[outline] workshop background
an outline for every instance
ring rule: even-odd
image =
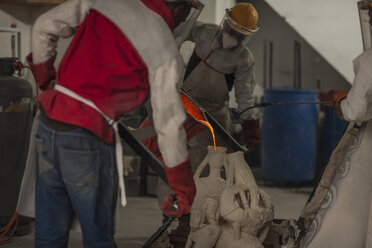
[[[260,15],[258,23],[260,30],[252,39],[249,46],[256,59],[256,74],[257,86],[254,94],[256,103],[262,103],[265,99],[284,100],[312,97],[316,100],[327,100],[326,92],[331,89],[349,89],[353,78],[352,61],[362,50],[362,45],[356,1],[344,0],[296,0],[251,0]],[[284,120],[288,112],[293,113],[285,121],[294,123],[297,127],[303,125],[309,130],[315,130],[314,143],[310,142],[306,137],[300,137],[290,140],[288,147],[301,146],[308,152],[289,159],[285,164],[281,158],[266,156],[275,146],[276,136],[265,137],[264,132],[292,132],[292,129],[274,130],[265,125],[265,121],[276,122],[275,116],[269,108],[257,110],[257,115],[261,118],[263,141],[260,149],[246,154],[246,159],[259,183],[273,199],[276,218],[297,218],[342,132],[346,124],[338,120],[335,114],[326,107],[312,106],[308,114],[313,116],[314,123],[306,123],[299,117],[304,109],[295,107],[290,109],[282,106],[278,110]],[[153,232],[160,226],[162,217],[154,197],[157,177],[128,146],[124,146],[125,159],[132,164],[135,169],[126,179],[127,190],[130,197],[128,207],[119,209],[120,220],[117,235],[118,247],[140,247]],[[3,108],[13,96],[1,86],[3,82],[0,74],[0,228],[12,214],[16,201],[25,160],[29,129],[31,122],[25,122],[34,108],[17,112],[20,116],[19,122],[8,124],[14,114]],[[23,62],[31,49],[31,30],[36,18],[63,0],[0,0],[0,58],[16,57]],[[227,9],[236,3],[232,0],[201,0],[206,5],[198,20],[219,24]],[[3,247],[33,247],[32,220],[25,219],[25,230],[20,230],[19,234],[28,234],[15,238],[12,243]],[[134,128],[138,127],[145,115],[145,108],[140,108],[123,117],[126,124]],[[301,163],[303,159],[312,162],[295,174],[287,172],[289,163],[293,161]],[[33,90],[28,98],[32,99],[37,95],[31,71],[25,70],[23,75],[14,75],[28,81]],[[60,40],[56,62],[56,67],[71,40]],[[193,45],[186,41],[181,50],[186,63],[192,52]],[[82,247],[80,235],[72,232],[70,240],[70,247]],[[243,142],[240,126],[236,124],[233,135],[238,141]],[[236,107],[233,92],[231,92],[230,107]],[[11,148],[6,140],[16,140]],[[8,131],[11,125],[13,132]]]

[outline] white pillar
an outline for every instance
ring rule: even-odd
[[[233,7],[236,1],[234,0],[201,0],[201,1],[205,6],[202,13],[199,18],[200,21],[210,23],[220,24],[221,21],[225,13],[225,9],[227,9]]]
[[[216,0],[215,15],[215,23],[219,25],[225,13],[225,10],[230,8],[234,6],[236,2],[235,0]]]

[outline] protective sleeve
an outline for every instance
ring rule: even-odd
[[[186,145],[186,135],[183,124],[186,119],[186,115],[180,97],[180,88],[183,76],[184,66],[182,58],[179,54],[177,57],[149,72],[149,77],[151,100],[151,104],[153,117],[154,127],[157,134],[159,148],[167,167],[174,167],[185,161],[188,157],[188,153]]]
[[[248,107],[253,106],[254,102],[253,92],[256,84],[255,77],[255,64],[253,56],[250,52],[244,59],[243,62],[239,64],[235,73],[234,74],[234,85],[236,101],[238,105],[238,109],[241,111]],[[256,119],[253,109],[245,112],[239,117],[243,121],[249,119]]]
[[[94,2],[94,0],[68,0],[40,16],[36,21],[33,27],[32,40],[33,63],[38,64],[46,61],[55,55],[57,43],[59,38],[68,38],[73,35],[88,13],[90,8]]]
[[[372,50],[368,50],[354,60],[354,68],[355,76],[352,87],[348,93],[347,97],[341,101],[340,105],[342,114],[345,120],[350,121],[367,121],[372,119],[372,72],[370,68],[372,64]]]

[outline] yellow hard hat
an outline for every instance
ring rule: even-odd
[[[248,35],[257,31],[258,31],[257,23],[258,19],[258,14],[256,10],[251,3],[239,3],[234,6],[234,7],[227,11],[227,20],[230,26],[237,31],[243,34]]]

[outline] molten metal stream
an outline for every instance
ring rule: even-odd
[[[216,150],[216,144],[214,131],[212,127],[208,121],[206,121],[206,119],[203,113],[195,103],[185,95],[186,94],[181,93],[181,100],[185,109],[194,119],[203,124],[207,126],[210,130],[212,134],[214,145],[214,150]]]
[[[212,127],[209,122],[200,120],[199,121],[205,124],[210,130],[212,134],[214,145],[214,149],[216,152],[216,144],[214,131]]]

